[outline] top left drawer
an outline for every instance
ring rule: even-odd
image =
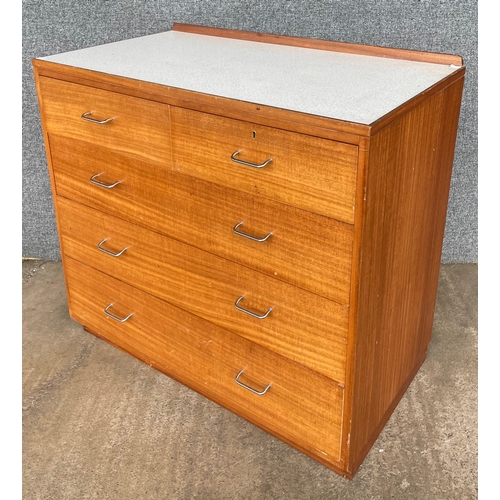
[[[42,113],[46,130],[49,134],[54,134],[75,138],[103,146],[116,151],[170,167],[171,163],[171,149],[169,107],[165,104],[73,83],[46,77],[39,77],[39,87]]]

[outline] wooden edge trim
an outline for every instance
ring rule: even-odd
[[[344,379],[346,388],[344,394],[341,452],[341,456],[345,464],[349,464],[350,452],[350,440],[354,394],[356,340],[358,310],[359,280],[361,261],[361,253],[363,233],[364,207],[366,188],[366,181],[369,158],[369,138],[363,138],[359,145],[358,156],[358,163],[356,183],[356,189],[355,212],[351,275],[350,301],[348,331],[347,359]]]
[[[40,91],[39,70],[34,66],[33,72],[40,116],[43,140],[44,142],[47,165],[47,171],[49,178],[51,189],[52,204],[54,209],[54,216],[56,224],[59,247],[63,269],[65,264],[65,258],[64,245],[60,229],[60,221],[59,210],[57,200],[57,190],[56,183],[52,161],[52,156],[50,147],[49,136],[45,123],[45,117],[43,99]],[[68,283],[66,273],[64,273],[64,278],[66,289],[68,291]],[[68,307],[71,308],[71,303],[68,296]]]
[[[352,459],[351,463],[346,466],[352,476],[353,476],[373,446],[394,411],[410,385],[426,358],[427,351],[425,352],[422,358],[418,361],[392,402],[367,441],[358,456],[354,457],[349,457]]]
[[[124,77],[37,59],[32,59],[32,66],[38,70],[39,75],[103,89],[186,108],[253,122],[315,136],[327,138],[355,145],[359,144],[359,136],[369,136],[371,128],[369,125],[348,122],[331,118],[246,102],[159,84]]]
[[[374,122],[370,124],[370,135],[373,136],[377,134],[392,122],[404,115],[420,104],[454,83],[465,75],[465,68],[463,65],[462,67],[416,96],[409,100]]]
[[[427,52],[404,49],[390,48],[344,42],[340,42],[279,35],[234,30],[179,23],[174,23],[171,31],[213,36],[258,42],[292,46],[312,49],[380,57],[405,60],[462,66],[464,61],[461,56],[457,55]]]
[[[291,441],[259,421],[253,419],[231,408],[224,406],[218,401],[198,390],[186,385],[185,383],[160,368],[154,361],[145,355],[139,356],[134,352],[132,352],[90,329],[83,325],[83,330],[102,340],[121,351],[147,364],[156,370],[160,372],[196,393],[213,402],[241,418],[261,429],[271,435],[276,437],[291,447],[299,451],[337,473],[351,480],[353,475],[342,468],[342,461],[337,464],[325,460],[324,457]],[[79,322],[78,318],[73,318],[75,321]]]

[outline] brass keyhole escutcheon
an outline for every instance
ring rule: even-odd
[[[252,131],[252,138],[255,139],[256,139],[256,131]]]

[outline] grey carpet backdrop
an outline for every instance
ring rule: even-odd
[[[465,0],[379,0],[363,1],[329,0],[209,1],[199,0],[177,1],[139,0],[23,0],[23,256],[59,261],[60,253],[31,63],[32,57],[39,57],[169,30],[177,22],[286,35],[457,54],[462,55],[467,69],[450,196],[442,260],[446,262],[477,262],[478,248],[477,195],[477,1]]]

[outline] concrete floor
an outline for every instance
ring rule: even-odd
[[[201,499],[205,500],[240,499],[314,499],[372,500],[395,499],[464,500],[477,498],[477,438],[477,309],[477,265],[443,265],[441,271],[433,334],[427,359],[353,480],[348,481],[264,432],[140,362],[87,333],[68,316],[64,281],[60,262],[23,262],[23,499],[30,499],[121,499]]]

